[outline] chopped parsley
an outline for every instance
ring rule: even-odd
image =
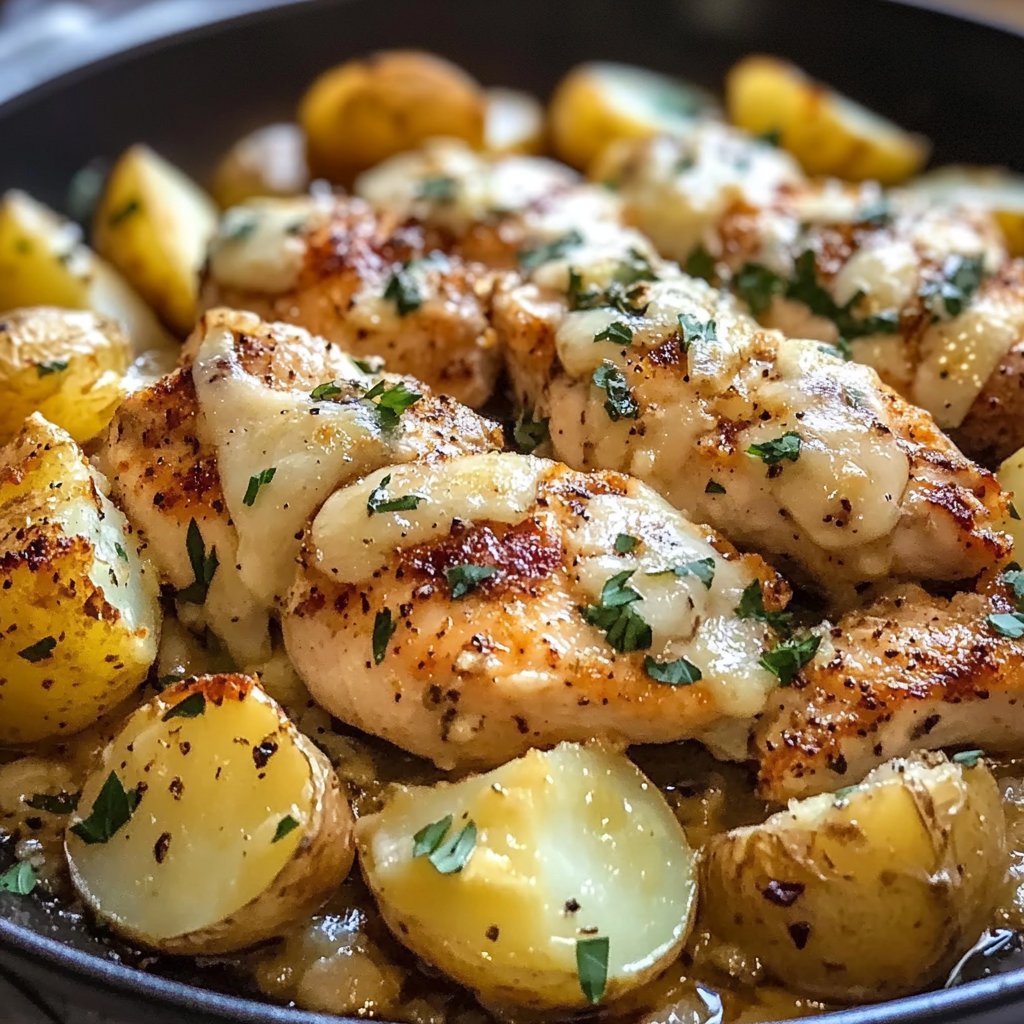
[[[630,553],[638,546],[639,542],[638,538],[624,533],[619,533],[614,542],[614,549],[617,553],[622,554]]]
[[[715,260],[703,244],[699,243],[689,252],[683,268],[688,275],[706,280],[711,281],[715,274]]]
[[[273,479],[276,473],[276,467],[269,467],[250,477],[246,491],[243,498],[243,504],[248,507],[252,507],[262,486],[269,484]]]
[[[970,768],[976,767],[980,760],[984,755],[984,751],[980,749],[973,749],[959,752],[953,755],[952,761],[965,767]]]
[[[562,236],[548,243],[521,250],[518,255],[518,260],[522,268],[529,272],[544,264],[564,257],[570,249],[582,244],[584,240],[582,235],[578,230],[574,229]]]
[[[31,663],[37,663],[48,659],[52,657],[52,653],[57,644],[57,640],[52,636],[46,636],[17,652],[19,657]]]
[[[688,313],[679,313],[678,318],[680,330],[680,346],[684,352],[688,352],[691,345],[695,343],[702,343],[713,342],[717,340],[716,322],[713,318],[703,322]]]
[[[117,227],[141,210],[141,202],[136,198],[132,198],[116,209],[108,215],[107,222],[110,227]]]
[[[626,584],[636,570],[626,570],[613,576],[604,583],[599,603],[581,608],[584,620],[605,631],[606,640],[619,653],[650,649],[652,641],[651,627],[629,606],[642,599],[638,592]]]
[[[710,556],[705,558],[677,564],[662,570],[647,573],[647,575],[660,575],[671,573],[679,577],[684,577],[690,575],[697,577],[707,589],[711,588],[715,573],[715,559]]]
[[[759,316],[769,308],[775,297],[785,292],[786,282],[780,275],[761,264],[748,262],[736,274],[733,284],[735,291],[748,305],[755,316]]]
[[[1018,610],[1024,610],[1024,569],[1023,571],[1017,562],[1010,562],[1001,575],[1001,581],[1012,589],[1017,604]]]
[[[123,546],[119,542],[115,542],[115,550],[118,557],[125,561],[128,561],[128,556]]]
[[[639,415],[639,407],[620,369],[612,362],[606,360],[593,372],[592,381],[598,388],[606,392],[607,397],[604,403],[605,410],[612,421],[628,418],[636,419]]]
[[[661,662],[650,656],[646,656],[644,660],[644,670],[649,677],[658,682],[666,685],[677,686],[691,685],[699,681],[702,677],[701,670],[685,658],[681,658],[666,662]]]
[[[641,282],[657,279],[653,269],[642,253],[631,248],[628,259],[619,263],[608,286],[603,290],[592,288],[584,288],[581,274],[574,268],[569,269],[568,297],[571,310],[590,309],[608,307],[629,315],[642,315],[648,306],[644,299],[645,292]]]
[[[397,625],[393,620],[390,608],[385,608],[375,614],[372,636],[372,649],[374,663],[379,665],[386,655],[388,643],[396,631]]]
[[[384,429],[393,429],[398,423],[402,413],[421,399],[422,395],[409,389],[403,380],[388,389],[384,381],[378,381],[362,398],[373,405],[379,425]]]
[[[382,357],[376,356],[371,356],[365,359],[353,358],[352,361],[363,373],[370,374],[375,374],[380,372],[385,366],[385,361]]]
[[[549,420],[545,418],[534,420],[531,415],[524,411],[514,424],[513,431],[513,438],[517,447],[521,453],[530,454],[538,447],[549,439]]]
[[[416,310],[422,305],[424,299],[418,283],[409,270],[407,265],[392,273],[384,292],[384,299],[394,301],[399,316],[403,317]]]
[[[987,623],[993,631],[1002,636],[1014,639],[1024,637],[1024,613],[1018,611],[1011,613],[1000,613],[990,614],[987,618]]]
[[[471,819],[463,829],[445,842],[445,838],[453,824],[453,816],[449,814],[443,818],[429,824],[414,834],[413,858],[426,856],[437,871],[442,874],[452,874],[461,871],[469,859],[475,847],[477,838],[477,827]]]
[[[322,401],[331,399],[339,396],[343,393],[343,389],[337,385],[335,381],[331,380],[318,385],[310,392],[310,398],[314,401]]]
[[[1021,516],[1014,503],[1011,501],[1009,504],[1009,515],[1012,520],[1021,521]]]
[[[205,602],[210,585],[218,567],[219,563],[215,545],[207,555],[203,538],[196,520],[192,518],[189,524],[186,537],[186,548],[194,579],[189,586],[178,592],[178,598],[188,603],[201,604]]]
[[[66,360],[51,360],[36,364],[37,373],[40,378],[65,371],[70,363]]]
[[[479,587],[484,581],[493,577],[497,574],[497,569],[491,566],[477,565],[466,563],[445,570],[445,576],[451,591],[452,598],[457,600],[465,597]]]
[[[33,809],[52,814],[69,814],[77,808],[80,797],[80,792],[69,793],[64,790],[56,794],[35,794],[24,801],[27,806]]]
[[[765,145],[775,148],[777,148],[781,145],[782,135],[780,128],[771,128],[754,136],[755,140]]]
[[[984,262],[981,256],[950,255],[943,263],[940,278],[926,282],[920,289],[920,296],[933,315],[937,317],[944,313],[952,318],[960,314],[982,282],[984,275]]]
[[[627,323],[616,321],[610,324],[603,330],[594,336],[594,342],[608,341],[623,346],[628,346],[632,343],[634,331]]]
[[[444,817],[425,826],[413,835],[413,856],[418,857],[431,854],[438,848],[453,823],[453,816],[449,814]]]
[[[705,487],[704,493],[709,494],[723,494],[727,493],[725,487],[713,479],[709,479]]]
[[[278,824],[273,838],[271,842],[276,843],[299,827],[299,821],[289,814],[283,817]]]
[[[609,948],[609,939],[605,937],[589,937],[576,940],[576,958],[578,978],[581,990],[591,1006],[600,1003],[606,989]]]
[[[759,443],[752,444],[747,450],[747,454],[760,460],[770,466],[780,463],[784,460],[794,462],[798,461],[801,445],[801,439],[796,431],[788,431],[778,438]]]
[[[71,826],[71,832],[89,845],[106,843],[130,820],[139,803],[141,793],[136,789],[126,791],[113,770],[108,776],[101,789],[88,816]]]
[[[760,582],[755,580],[748,585],[741,594],[740,602],[735,610],[737,616],[742,619],[752,618],[764,622],[778,632],[787,635],[791,629],[793,616],[791,612],[785,611],[771,611],[765,608],[762,590]]]
[[[788,686],[798,673],[815,655],[820,645],[821,639],[819,635],[809,634],[802,639],[794,638],[784,641],[761,657],[759,664],[777,677],[782,686]]]
[[[855,216],[858,223],[881,227],[893,221],[893,212],[888,196],[881,195],[866,204],[858,210]]]
[[[382,513],[415,510],[425,498],[421,495],[411,494],[391,499],[386,497],[386,489],[391,480],[391,474],[387,474],[373,490],[367,501],[367,510],[369,516]]]
[[[204,714],[206,707],[206,699],[203,693],[195,692],[170,708],[162,715],[162,721],[168,721],[175,718],[195,718]]]
[[[36,888],[37,880],[32,865],[26,861],[22,861],[15,864],[0,874],[0,892],[7,892],[17,895],[28,895]]]
[[[442,175],[424,179],[421,183],[418,190],[418,198],[443,203],[452,203],[456,197],[458,183],[454,177]]]

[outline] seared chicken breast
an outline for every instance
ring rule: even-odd
[[[788,599],[788,588],[758,556],[740,555],[712,529],[693,525],[648,487],[616,472],[580,473],[554,462],[523,455],[490,453],[378,471],[328,498],[308,529],[302,550],[302,569],[281,622],[288,655],[316,701],[338,718],[450,769],[499,765],[532,747],[595,738],[619,745],[698,737],[723,757],[745,758],[750,722],[764,707],[779,678],[758,659],[778,642],[769,623]]]
[[[202,294],[204,307],[229,306],[251,310],[268,320],[297,324],[332,342],[354,357],[381,357],[390,371],[414,375],[439,393],[449,394],[471,407],[481,406],[492,395],[501,362],[487,314],[495,274],[481,265],[466,262],[430,246],[423,230],[413,225],[398,226],[394,217],[379,217],[364,203],[356,199],[311,196],[302,198],[253,200],[226,212],[210,248]]]
[[[205,315],[184,349],[189,364],[126,399],[115,416],[97,461],[109,478],[116,499],[145,537],[151,557],[186,605],[200,605],[210,627],[225,641],[241,665],[269,656],[266,616],[291,585],[299,543],[308,518],[336,488],[380,466],[488,450],[501,445],[501,432],[495,425],[448,398],[434,396],[413,379],[365,372],[337,345],[290,325],[265,323],[252,313],[216,309]]]

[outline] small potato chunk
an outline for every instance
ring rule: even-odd
[[[119,321],[126,330],[135,353],[179,347],[141,298],[111,266],[82,244],[79,228],[20,191],[8,191],[0,202],[0,312],[28,306],[48,305],[71,309],[89,309]]]
[[[384,51],[333,68],[316,79],[299,104],[299,120],[307,136],[307,151],[311,174],[349,185],[358,173],[397,153],[417,147],[428,138],[442,136],[460,139],[479,149],[485,138],[486,97],[480,86],[461,69],[436,55],[418,51]]]
[[[487,152],[497,155],[519,154],[536,155],[543,151],[545,132],[544,109],[536,98],[525,92],[502,88],[493,88],[486,91],[486,110],[484,148]]]
[[[548,752],[533,751],[493,771],[450,784],[392,789],[381,812],[358,821],[357,839],[363,871],[388,926],[414,952],[477,993],[485,1003],[540,1008],[581,1008],[592,1002],[611,1002],[653,977],[675,959],[689,931],[695,906],[695,857],[678,822],[657,790],[626,757],[599,747],[563,744]]]
[[[951,165],[934,170],[908,183],[908,190],[943,202],[971,204],[991,211],[1002,229],[1008,248],[1012,256],[1024,256],[1024,176],[999,167],[984,167]]]
[[[215,674],[178,684],[135,711],[103,754],[102,762],[87,782],[67,833],[66,847],[73,883],[82,898],[102,922],[132,941],[176,955],[235,951],[270,938],[317,909],[349,872],[354,854],[351,811],[328,760],[294,725],[251,676]]]
[[[1024,554],[1024,516],[1024,463],[1024,448],[1021,448],[1001,463],[995,475],[1002,489],[1007,492],[1011,501],[1010,512],[998,525],[998,529],[1010,534],[1013,540],[1014,557],[1019,560]]]
[[[217,203],[224,209],[240,204],[251,198],[295,196],[305,192],[309,183],[309,172],[306,157],[306,140],[302,129],[295,123],[276,123],[259,128],[242,137],[225,154],[217,166],[211,184],[211,192]]]
[[[918,172],[928,158],[930,147],[925,138],[907,132],[891,122],[807,77],[798,67],[772,57],[756,55],[746,57],[733,67],[726,78],[726,105],[731,122],[754,134],[778,133],[781,145],[798,159],[808,174],[831,175],[851,181],[877,180],[884,184],[898,184]]]
[[[88,311],[71,311],[48,306],[10,311],[0,319],[0,442],[7,442],[20,428],[25,418],[35,411],[70,433],[76,441],[83,442],[99,435],[106,427],[121,397],[122,381],[129,365],[130,344],[118,322]]]
[[[556,156],[578,169],[586,170],[612,141],[628,138],[646,138],[660,134],[681,134],[693,127],[696,116],[714,110],[713,102],[700,90],[676,79],[643,68],[617,63],[587,63],[572,69],[559,83],[550,102],[548,117],[549,134]]]
[[[105,497],[106,482],[90,465],[69,434],[33,413],[18,436],[0,452],[0,712],[0,744],[20,744],[73,733],[96,721],[144,679],[157,654],[160,620],[157,573],[141,555],[138,542],[121,512]]]
[[[757,957],[781,982],[814,998],[847,1002],[878,1001],[921,990],[941,978],[987,926],[998,900],[1007,866],[1005,822],[996,781],[984,765],[961,766],[936,753],[892,761],[871,772],[860,786],[795,802],[760,825],[737,829],[713,838],[706,849],[703,914],[714,935]]]
[[[94,216],[93,237],[97,250],[122,273],[171,329],[181,336],[187,334],[195,324],[199,274],[208,242],[215,230],[219,213],[211,199],[182,172],[144,145],[133,145],[121,156],[112,170]]]

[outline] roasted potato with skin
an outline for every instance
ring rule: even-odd
[[[676,958],[690,929],[696,899],[695,858],[682,829],[659,792],[624,755],[596,746],[563,744],[546,753],[535,750],[489,773],[431,787],[394,787],[380,812],[360,819],[356,831],[362,869],[387,924],[405,946],[475,992],[484,1003],[544,1009],[568,1009],[613,1001],[656,975]],[[588,959],[606,939],[606,980]]]
[[[157,578],[124,516],[105,496],[105,483],[69,435],[34,413],[19,434],[0,453],[0,649],[0,744],[21,744],[77,731],[92,723],[142,682],[156,656],[160,623]]]
[[[0,318],[0,442],[10,439],[20,428],[26,417],[36,410],[80,442],[93,438],[105,429],[121,396],[122,382],[129,365],[130,344],[118,322],[89,311],[75,311],[49,307],[33,307],[9,312]]]
[[[644,68],[624,64],[599,62],[579,65],[570,71],[559,83],[551,99],[548,114],[548,130],[554,152],[561,160],[585,171],[612,141],[625,138],[645,138],[660,134],[682,134],[692,127],[697,116],[715,111],[713,101],[700,90],[676,79]]]
[[[1019,559],[1024,551],[1024,517],[1024,447],[1002,462],[996,473],[997,480],[1004,491],[1008,493],[1011,501],[1010,512],[999,524],[998,528],[1012,536],[1015,556]]]
[[[218,204],[225,209],[240,204],[251,198],[270,197],[287,197],[303,193],[309,185],[309,172],[306,157],[306,140],[302,129],[296,124],[287,122],[267,125],[250,132],[237,141],[225,154],[216,167],[211,184],[211,193]]]
[[[1009,252],[1014,256],[1024,256],[1024,177],[1001,167],[982,167],[962,165],[951,165],[936,169],[908,183],[908,191],[922,194],[937,201],[955,204],[965,203],[979,206],[992,212],[1004,234]]]
[[[486,106],[484,148],[487,152],[496,155],[520,154],[537,155],[543,151],[545,136],[544,111],[538,100],[526,92],[502,88],[493,88],[486,91]]]
[[[142,299],[110,265],[81,243],[81,230],[23,192],[9,190],[0,202],[0,311],[32,306],[49,305],[71,309],[88,309],[119,321],[125,327],[135,353],[156,349],[176,349],[178,345]]]
[[[888,185],[900,183],[915,174],[926,161],[931,147],[923,137],[908,133],[891,122],[807,77],[799,68],[773,57],[753,54],[736,63],[726,78],[726,105],[730,121],[753,134],[778,133],[780,144],[797,158],[809,175],[830,175],[852,181],[875,180]]]
[[[199,272],[205,256],[206,246],[215,231],[218,214],[213,201],[182,172],[146,146],[136,144],[124,152],[111,171],[93,219],[93,238],[96,249],[122,273],[174,332],[184,336],[195,323]]]
[[[252,677],[237,675],[202,676],[169,688],[130,716],[86,784],[67,833],[66,850],[75,889],[98,918],[122,936],[146,946],[174,954],[231,952],[269,939],[314,911],[343,880],[353,861],[352,813],[328,760],[294,725]]]
[[[757,957],[777,979],[808,996],[839,1002],[879,1001],[918,991],[940,979],[988,925],[1000,897],[1007,866],[1005,822],[997,784],[985,764],[949,762],[942,754],[922,754],[886,763],[870,773],[859,787],[798,801],[761,824],[715,836],[705,849],[703,914],[714,935]]]
[[[319,76],[301,100],[298,119],[305,132],[311,174],[349,185],[358,173],[399,152],[415,148],[429,138],[439,136],[458,138],[479,149],[484,143],[487,100],[482,88],[464,71],[440,57],[423,51],[384,51],[344,63]]]

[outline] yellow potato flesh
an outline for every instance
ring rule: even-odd
[[[672,962],[688,932],[695,901],[694,856],[677,821],[659,793],[624,756],[596,748],[564,744],[547,753],[534,751],[489,773],[449,785],[396,789],[380,813],[360,820],[357,835],[363,870],[390,928],[403,943],[490,1002],[539,1007],[577,1007],[586,1005],[576,966],[576,940],[597,936],[609,938],[607,1001],[630,990]],[[451,836],[473,821],[477,830],[476,846],[461,873],[441,874],[425,856],[413,857],[414,834],[451,813]]]
[[[145,785],[138,807],[128,822],[106,843],[88,844],[69,830],[66,848],[77,890],[95,912],[119,931],[152,946],[214,926],[238,912],[267,889],[298,850],[311,820],[313,792],[310,764],[276,704],[255,686],[244,690],[184,685],[140,709],[129,719],[83,790],[76,821],[88,814],[111,770],[126,791]],[[205,710],[195,717],[173,717],[165,721],[164,716],[191,693],[205,693]],[[280,823],[289,815],[298,825],[275,842]]]
[[[996,472],[997,479],[1002,489],[1010,494],[1011,504],[1011,514],[998,524],[998,528],[1011,536],[1014,543],[1014,556],[1019,560],[1024,554],[1024,517],[1024,481],[1024,447],[1005,459]]]

